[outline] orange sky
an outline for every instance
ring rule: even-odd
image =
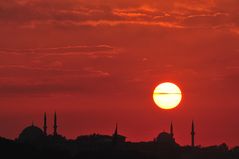
[[[22,128],[34,121],[37,125],[42,126],[43,111],[47,112],[49,117],[48,126],[51,132],[53,111],[57,110],[59,118],[59,131],[70,138],[74,138],[78,135],[93,133],[113,133],[114,125],[118,121],[120,133],[126,135],[130,141],[152,140],[160,131],[168,130],[170,122],[173,121],[174,125],[176,141],[182,145],[190,143],[190,130],[191,120],[195,119],[196,129],[196,143],[203,145],[217,144],[225,142],[232,146],[239,145],[239,124],[237,119],[239,111],[238,91],[239,73],[239,0],[200,0],[196,1],[188,0],[136,0],[90,0],[53,0],[49,1],[35,0],[9,0],[0,2],[0,58],[0,136],[14,138],[18,135]],[[152,91],[157,84],[164,81],[174,82],[181,87],[183,94],[183,100],[178,108],[170,111],[162,110],[155,106],[152,99]]]

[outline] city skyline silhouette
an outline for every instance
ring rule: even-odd
[[[81,135],[74,139],[68,139],[60,133],[58,132],[57,113],[54,111],[53,132],[49,133],[47,130],[48,127],[47,122],[47,115],[45,111],[43,116],[42,129],[32,123],[32,125],[25,127],[15,140],[11,140],[0,137],[0,149],[4,151],[0,155],[7,156],[10,158],[14,158],[18,157],[23,158],[39,158],[43,157],[47,159],[53,156],[59,159],[63,158],[65,159],[88,158],[90,159],[102,157],[107,159],[114,158],[147,158],[152,159],[157,158],[166,159],[208,159],[212,158],[225,159],[235,159],[239,157],[239,146],[230,148],[224,143],[219,145],[203,146],[195,144],[195,126],[194,121],[192,121],[191,130],[191,145],[179,145],[174,137],[175,131],[174,132],[173,122],[170,123],[168,132],[164,131],[160,133],[151,141],[133,142],[127,141],[125,136],[119,134],[118,122],[115,126],[115,129],[111,135],[107,135],[94,133],[87,135]]]
[[[27,128],[28,131],[26,132],[30,134],[28,135],[31,136],[31,134],[28,129],[31,128],[41,130],[41,135],[39,136],[60,136],[65,139],[67,140],[67,137],[63,135],[63,136],[58,133],[57,129],[58,125],[57,120],[57,113],[55,110],[54,114],[54,118],[52,126],[53,128],[53,132],[51,133],[47,131],[47,129],[49,126],[47,120],[47,114],[48,113],[44,112],[43,120],[43,124],[42,128],[34,124],[34,122],[32,122],[32,124],[24,128],[17,138],[15,139],[19,140],[20,136],[24,133]],[[160,133],[167,134],[175,141],[174,137],[174,133],[173,122],[171,121],[169,129],[169,131],[164,131]],[[195,146],[194,142],[195,138],[195,129],[194,122],[192,119],[191,134],[191,144],[187,144],[190,145],[193,147]],[[116,126],[114,132],[112,136],[113,139],[115,135],[116,136],[121,136],[125,139],[122,139],[122,140],[124,143],[127,137],[120,135],[118,135],[118,123],[116,123]],[[154,141],[158,138],[156,137],[157,138],[152,138],[152,141]],[[101,135],[100,134],[96,132],[92,133]],[[128,141],[126,142],[130,142],[132,141]],[[160,135],[161,134],[157,135],[160,136]],[[34,129],[33,132],[35,131]],[[84,136],[83,134],[82,136]],[[78,135],[77,137],[79,137]],[[143,142],[142,140],[141,142]]]
[[[29,158],[63,158],[67,159],[88,158],[100,158],[123,158],[192,159],[238,159],[239,133],[239,123],[237,117],[239,113],[239,19],[239,0],[201,0],[197,1],[187,0],[90,0],[52,0],[48,1],[36,0],[6,0],[0,2],[0,135],[0,149],[3,153],[18,158],[25,156]]]

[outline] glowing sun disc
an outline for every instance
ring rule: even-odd
[[[167,82],[159,84],[154,90],[153,97],[153,99],[154,101],[157,106],[163,109],[172,109],[178,106],[182,98],[182,94],[180,88],[176,85],[172,83],[168,82]]]

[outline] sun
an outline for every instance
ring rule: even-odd
[[[161,108],[164,109],[172,109],[178,106],[182,98],[182,94],[180,88],[176,85],[172,83],[168,82],[166,82],[158,85],[154,90],[153,95],[153,99],[156,105]]]

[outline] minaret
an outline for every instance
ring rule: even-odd
[[[57,116],[55,111],[54,116],[54,127],[53,125],[54,130],[53,135],[56,136],[57,136]]]
[[[112,136],[112,141],[114,145],[117,144],[118,139],[117,141],[118,137],[118,126],[116,122],[116,125],[114,133]]]
[[[171,121],[170,129],[170,133],[173,139],[174,134],[173,131],[173,123]]]
[[[118,134],[118,124],[116,122],[116,128],[115,129],[114,136],[117,136]]]
[[[194,140],[195,132],[194,121],[192,121],[191,135],[191,146],[194,147],[195,145]]]
[[[46,111],[44,114],[44,120],[43,131],[45,136],[47,136],[47,120]]]

